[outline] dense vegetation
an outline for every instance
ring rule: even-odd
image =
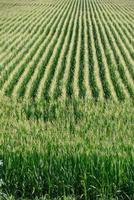
[[[28,0],[0,0],[0,200],[29,200],[33,199],[44,200],[80,200],[134,200],[134,195],[134,75],[134,2],[130,0]]]
[[[1,143],[0,154],[0,158],[3,162],[3,166],[1,166],[1,176],[3,182],[2,187],[3,193],[10,194],[17,197],[26,197],[31,199],[35,197],[45,196],[50,199],[67,196],[85,199],[108,199],[112,198],[119,199],[133,199],[134,197],[134,134],[134,115],[133,102],[124,102],[120,103],[106,102],[108,103],[75,100],[52,102],[32,102],[24,101],[20,103],[10,99],[0,99],[0,139]]]
[[[24,0],[20,3],[19,0],[0,0],[0,91],[8,96],[31,98],[46,99],[50,98],[54,99],[61,98],[85,98],[103,99],[123,100],[126,98],[134,98],[134,8],[134,3],[130,0],[125,3],[124,0],[112,2],[105,0],[38,0],[40,1]]]

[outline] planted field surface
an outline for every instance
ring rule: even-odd
[[[63,200],[134,200],[134,100],[134,0],[128,0],[21,0],[0,0],[0,200]]]
[[[21,1],[15,0],[7,0],[9,1],[0,0],[0,91],[3,95],[18,97],[43,99],[52,98],[75,98],[104,99],[123,100],[126,98],[134,98],[134,2],[130,0],[126,1],[120,1],[116,0],[112,1],[104,0],[37,0],[25,0]]]
[[[31,200],[37,197],[41,200],[134,200],[134,110],[134,104],[132,101],[114,102],[108,101],[107,103],[99,102],[69,100],[63,101],[54,101],[50,103],[48,101],[34,102],[23,101],[19,103],[14,100],[14,98],[0,98],[0,159],[3,163],[3,166],[0,162],[0,178],[2,185],[2,193],[0,192],[0,200]],[[6,198],[4,194],[12,195],[15,198]]]

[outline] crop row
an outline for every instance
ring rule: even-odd
[[[57,0],[54,5],[48,4],[40,6],[38,5],[31,6],[31,10],[22,15],[17,13],[13,18],[5,20],[5,18],[0,19],[0,26],[1,24],[0,35],[1,39],[0,44],[0,89],[2,93],[11,96],[29,98],[45,99],[52,98],[74,98],[107,99],[112,99],[116,101],[124,100],[126,98],[134,98],[134,31],[133,33],[134,24],[133,9],[129,12],[130,7],[119,6],[118,3],[113,3],[105,1],[73,0]]]

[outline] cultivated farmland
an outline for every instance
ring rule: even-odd
[[[123,200],[134,200],[134,0],[128,0],[8,0],[0,0],[0,200]]]
[[[134,98],[134,9],[134,5],[133,1],[129,1],[83,0],[59,0],[51,1],[47,0],[33,1],[23,0],[22,2],[13,0],[4,1],[0,0],[0,92],[9,96],[19,97],[44,99],[49,98],[78,98],[123,100],[126,98]]]

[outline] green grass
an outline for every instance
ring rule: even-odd
[[[0,158],[3,162],[3,166],[0,167],[0,173],[3,183],[1,189],[2,193],[12,197],[7,198],[8,200],[13,198],[20,199],[34,199],[43,197],[49,199],[68,199],[68,197],[72,199],[101,199],[105,200],[114,199],[134,199],[134,109],[134,101],[125,101],[120,103],[116,103],[111,101],[103,102],[97,102],[84,100],[48,101],[33,102],[23,100],[18,102],[13,99],[0,97]]]

